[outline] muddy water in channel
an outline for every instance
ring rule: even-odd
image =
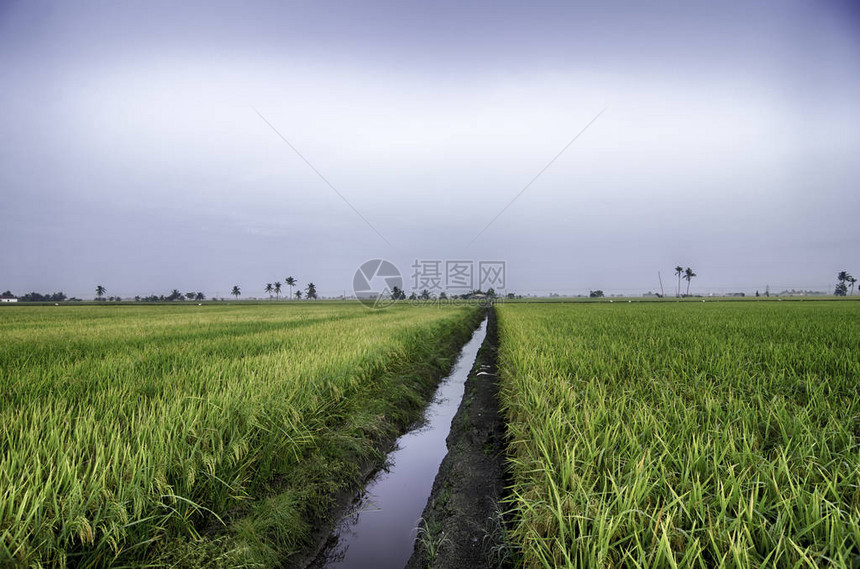
[[[324,558],[313,565],[334,569],[377,568],[402,569],[411,555],[421,514],[429,496],[440,464],[447,452],[446,439],[454,416],[460,404],[464,391],[464,384],[486,334],[486,319],[462,350],[458,360],[451,374],[441,382],[432,401],[425,411],[425,423],[418,429],[408,432],[398,439],[396,449],[388,457],[389,469],[381,471],[371,480],[352,512],[339,526],[334,533],[333,546],[324,551]]]

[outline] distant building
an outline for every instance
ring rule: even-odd
[[[11,303],[18,302],[18,299],[11,292],[7,291],[0,294],[0,302],[7,303]]]

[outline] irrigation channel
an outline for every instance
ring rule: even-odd
[[[446,440],[454,417],[463,398],[465,382],[486,334],[487,323],[485,319],[462,350],[452,372],[441,381],[430,404],[426,408],[422,425],[398,438],[395,449],[388,456],[385,468],[372,478],[343,521],[338,525],[329,541],[329,545],[312,566],[330,569],[377,568],[403,569],[412,554],[420,518],[432,488],[439,467],[447,452]]]

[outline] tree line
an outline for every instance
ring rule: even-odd
[[[479,289],[475,289],[465,293],[448,295],[444,290],[437,295],[424,288],[420,293],[414,291],[407,297],[406,293],[399,286],[394,286],[390,293],[391,300],[409,300],[413,301],[420,300],[426,301],[431,300],[466,299],[480,299],[487,298],[492,299],[497,298],[497,292],[491,287],[485,292]],[[509,293],[508,298],[514,298],[514,293]]]
[[[425,300],[467,299],[481,297],[496,298],[496,292],[491,288],[486,292],[475,290],[463,294],[450,296],[441,291],[438,297],[425,288],[419,293],[414,291],[407,297],[406,292],[395,286],[391,292],[391,299],[396,300]],[[298,279],[288,275],[283,282],[266,283],[263,290],[278,301],[285,285],[290,289],[289,297],[300,300],[304,298],[310,300],[318,298],[316,285],[310,281],[304,290],[300,289],[293,292],[293,288],[298,286]],[[200,291],[183,293],[176,289],[167,295],[134,296],[134,302],[145,302],[206,301],[206,295]],[[16,298],[23,302],[43,302],[80,301],[80,299],[67,297],[62,291],[49,294],[31,292],[17,298],[9,291],[4,291],[0,297],[5,298]],[[692,279],[698,276],[691,268],[677,265],[674,270],[677,280],[676,297],[690,296],[690,287]],[[840,271],[837,275],[837,282],[834,292],[835,296],[852,296],[857,279],[847,271]],[[121,301],[122,297],[106,296],[107,290],[103,285],[97,285],[95,301]],[[238,300],[242,293],[239,285],[234,285],[230,293]],[[602,290],[592,290],[588,295],[593,298],[605,296]],[[687,281],[685,294],[681,294],[681,280]],[[513,292],[507,297],[514,297]]]
[[[16,298],[22,302],[57,302],[69,300],[72,301],[80,301],[80,299],[67,297],[65,293],[61,292],[57,292],[50,294],[43,294],[36,292],[31,292],[19,297],[17,297],[8,290],[0,294],[0,298]]]
[[[291,275],[285,278],[283,283],[276,281],[273,283],[266,283],[263,289],[271,298],[274,293],[276,300],[280,300],[280,295],[284,286],[289,287],[290,291],[289,298],[294,298],[300,301],[303,297],[308,300],[313,300],[318,298],[317,290],[316,286],[313,282],[309,282],[303,291],[302,289],[297,290],[293,294],[293,288],[298,286],[298,280]],[[234,285],[231,290],[231,294],[238,300],[242,293],[240,285]]]
[[[206,300],[206,295],[201,292],[190,292],[182,293],[177,289],[173,289],[171,293],[167,295],[151,295],[143,297],[138,295],[134,297],[134,301],[139,302],[156,302],[193,301],[201,301]],[[120,301],[123,299],[118,296],[112,296],[106,297],[107,289],[102,285],[98,285],[95,289],[96,295],[95,301]]]

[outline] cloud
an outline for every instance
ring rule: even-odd
[[[857,134],[860,47],[838,10],[791,3],[783,10],[732,4],[715,9],[660,2],[651,11],[615,4],[464,7],[345,6],[343,13],[325,14],[312,5],[285,12],[273,3],[246,12],[223,6],[206,10],[156,3],[150,8],[52,5],[48,10],[20,4],[6,11],[0,63],[7,85],[0,97],[2,126],[0,235],[9,246],[0,256],[5,287],[60,289],[70,282],[88,292],[93,273],[125,293],[174,287],[181,278],[197,291],[239,279],[267,282],[285,266],[301,267],[326,289],[342,290],[361,261],[389,253],[405,266],[420,255],[505,257],[521,289],[580,289],[619,267],[629,267],[624,286],[651,288],[655,271],[681,262],[698,263],[701,285],[750,287],[770,277],[803,286],[827,283],[834,268],[854,250],[832,234],[857,212]],[[465,246],[601,108],[609,109],[472,247]],[[253,111],[261,112],[395,247],[389,248]]]

